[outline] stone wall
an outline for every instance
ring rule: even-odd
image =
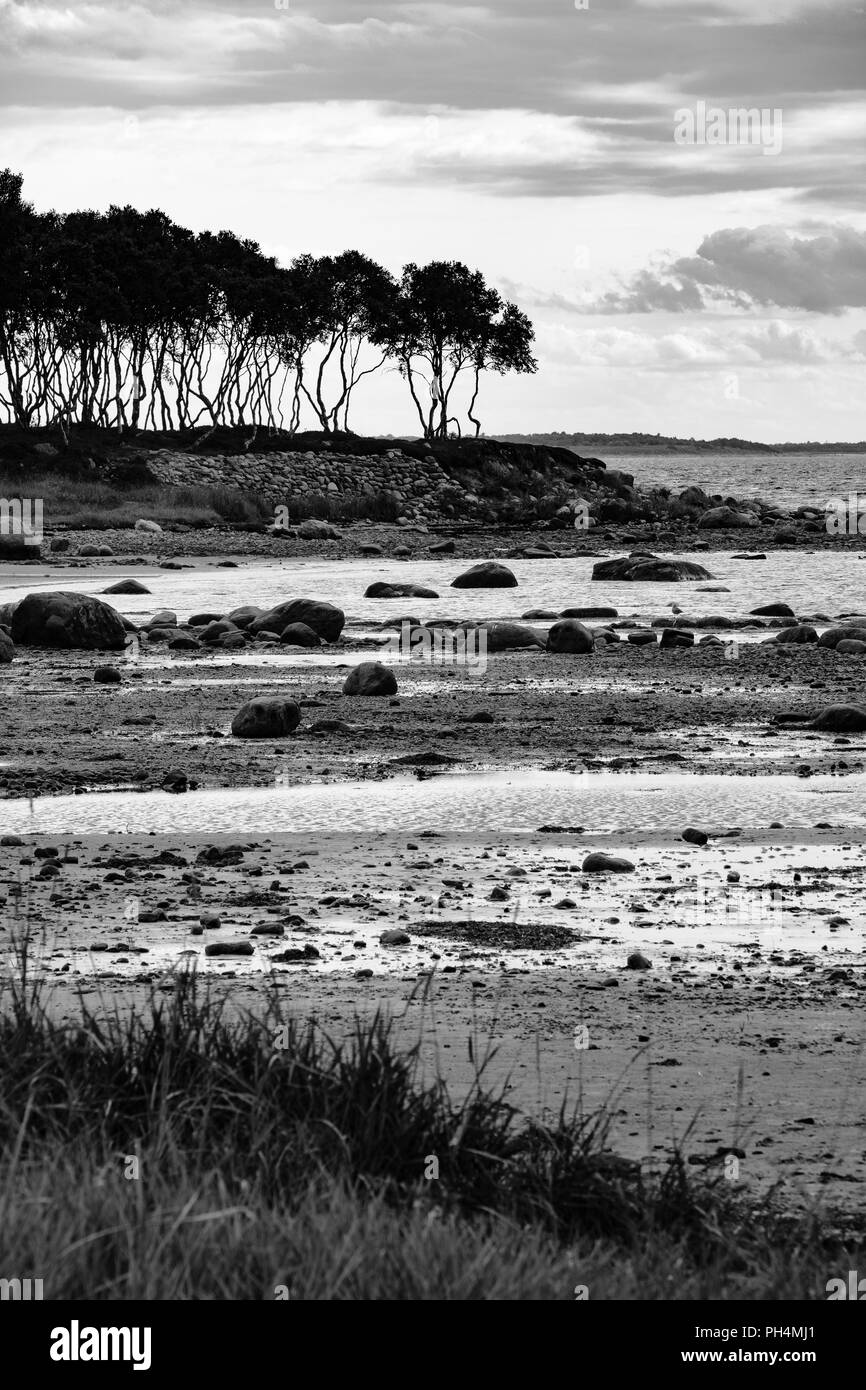
[[[419,460],[395,448],[380,455],[364,456],[308,452],[270,452],[259,454],[199,456],[165,450],[149,453],[147,460],[149,471],[165,484],[228,488],[262,497],[271,507],[288,506],[290,517],[297,499],[312,493],[353,499],[385,492],[396,495],[405,516],[415,519],[434,518],[450,508],[470,512],[478,499],[463,490],[442,468],[432,454]]]

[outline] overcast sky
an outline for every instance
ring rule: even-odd
[[[785,439],[859,439],[866,436],[866,11],[862,0],[592,0],[496,0],[491,5],[340,0],[101,0],[0,0],[0,162],[24,173],[26,196],[40,208],[157,206],[193,229],[228,227],[282,259],[355,247],[398,272],[404,262],[456,257],[479,269],[536,324],[539,371],[536,377],[491,379],[478,402],[485,431],[596,430]],[[397,433],[416,428],[401,385],[393,374],[359,387],[353,427]],[[727,114],[737,107],[767,112],[747,143]]]

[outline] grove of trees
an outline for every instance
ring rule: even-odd
[[[128,431],[240,424],[297,432],[306,418],[326,432],[349,429],[350,408],[357,385],[373,372],[395,368],[408,387],[424,436],[434,438],[462,432],[455,404],[460,382],[469,398],[466,415],[477,436],[481,427],[475,411],[483,371],[534,373],[533,328],[527,317],[459,261],[406,266],[399,279],[356,250],[330,256],[300,255],[286,268],[231,232],[193,234],[160,211],[113,206],[106,212],[38,213],[22,197],[22,176],[0,169],[0,414],[21,427],[89,425]]]

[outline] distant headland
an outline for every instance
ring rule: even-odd
[[[656,450],[660,451],[689,453],[706,452],[747,452],[773,454],[808,453],[849,453],[866,451],[866,441],[842,442],[824,442],[812,441],[769,444],[735,438],[718,438],[711,440],[690,439],[646,433],[586,433],[554,431],[547,433],[517,434],[500,434],[495,438],[508,442],[565,447],[582,452],[586,450],[625,453],[646,453]]]

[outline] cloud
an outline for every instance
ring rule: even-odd
[[[609,291],[587,308],[592,312],[613,313],[687,312],[720,305],[745,310],[766,306],[836,315],[847,309],[866,307],[866,232],[844,224],[807,236],[799,236],[778,226],[743,227],[718,230],[704,239],[694,256],[678,258],[638,272],[620,289]]]
[[[745,370],[768,366],[808,367],[866,361],[866,334],[859,332],[845,339],[833,339],[804,327],[776,319],[753,325],[696,326],[670,332],[644,331],[637,328],[604,327],[570,328],[560,323],[544,327],[539,333],[539,348],[549,361],[585,368],[596,366],[661,372],[733,369]]]

